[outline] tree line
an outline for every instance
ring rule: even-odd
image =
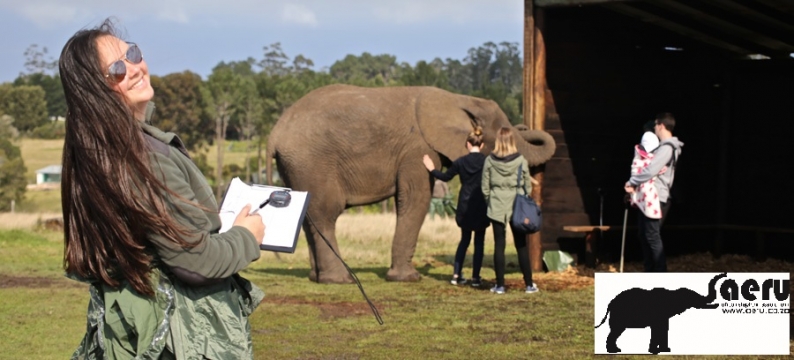
[[[315,71],[313,61],[301,55],[287,56],[279,42],[263,47],[262,57],[218,63],[206,79],[190,70],[161,76],[151,76],[151,83],[155,91],[156,116],[151,123],[161,129],[179,134],[192,153],[196,154],[195,160],[210,182],[217,186],[219,195],[225,179],[236,176],[257,181],[263,169],[262,161],[267,136],[282,112],[311,90],[327,85],[338,83],[370,87],[393,86],[433,86],[457,93],[491,99],[499,104],[513,124],[522,123],[522,61],[518,43],[502,42],[487,42],[480,46],[471,48],[462,60],[437,58],[431,61],[419,61],[414,65],[397,61],[396,56],[387,54],[375,55],[366,52],[359,55],[349,55],[326,68]],[[25,52],[25,71],[12,83],[0,84],[0,116],[5,116],[8,133],[41,138],[63,137],[64,123],[53,120],[65,117],[66,106],[55,59],[47,56],[47,49],[32,45]],[[256,153],[248,156],[243,167],[236,164],[224,165],[222,160],[226,140],[243,140],[252,145],[248,150]],[[208,164],[205,153],[209,146],[218,146],[217,168],[213,169]],[[8,156],[0,150],[0,169]],[[0,198],[0,211],[6,202]],[[7,184],[0,178],[0,189]]]

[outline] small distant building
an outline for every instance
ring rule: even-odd
[[[36,181],[37,185],[48,184],[60,184],[61,180],[62,165],[51,165],[44,168],[40,169],[36,171]]]

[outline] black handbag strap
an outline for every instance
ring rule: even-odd
[[[521,180],[522,176],[523,164],[520,164],[518,169],[517,178],[517,188],[516,193],[518,193],[518,189],[523,187],[524,192],[526,196],[529,196],[529,194],[524,183],[522,187]]]

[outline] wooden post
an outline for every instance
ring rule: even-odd
[[[523,64],[523,116],[524,124],[532,128],[534,113],[531,109],[534,109],[533,82],[534,84],[534,27],[533,0],[524,0],[525,17],[524,26],[524,41]]]
[[[524,39],[525,43],[524,60],[524,122],[530,129],[545,130],[546,106],[546,56],[545,43],[543,39],[543,20],[544,16],[542,8],[533,8],[532,0],[525,0],[525,28]],[[543,267],[542,262],[542,243],[541,232],[529,235],[528,241],[529,253],[533,271],[541,271]],[[537,167],[536,172],[532,175],[540,184],[533,186],[532,195],[536,202],[542,206],[542,185],[544,165]]]

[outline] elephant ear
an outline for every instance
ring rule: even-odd
[[[433,150],[453,161],[467,154],[466,141],[468,135],[478,125],[482,126],[482,118],[477,115],[482,112],[478,107],[476,101],[471,101],[471,97],[453,94],[446,91],[434,88],[429,88],[417,98],[417,120],[424,139]]]

